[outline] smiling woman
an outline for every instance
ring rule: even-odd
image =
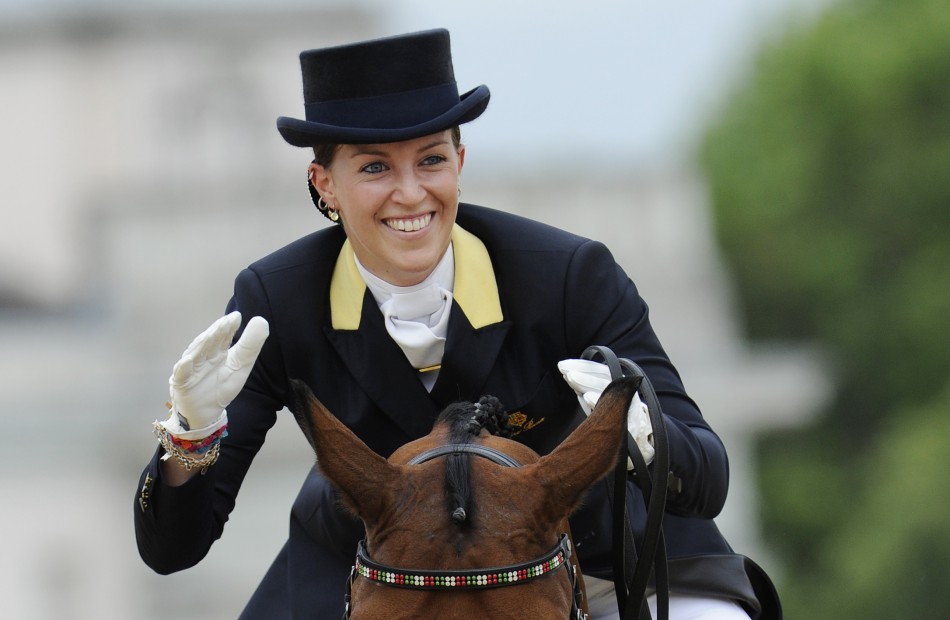
[[[311,164],[308,171],[313,185],[329,213],[336,213],[346,232],[357,258],[366,269],[378,277],[397,286],[414,286],[430,275],[447,249],[458,209],[459,179],[464,159],[465,147],[453,143],[449,129],[439,133],[401,142],[363,145],[341,145],[336,150],[331,165]]]
[[[142,475],[135,505],[136,534],[141,558],[161,574],[185,569],[200,561],[224,529],[247,471],[279,412],[294,404],[294,386],[304,386],[341,422],[333,432],[354,433],[370,462],[430,433],[440,411],[459,401],[477,402],[491,394],[510,415],[515,441],[541,455],[550,455],[597,404],[607,384],[605,365],[578,359],[590,345],[601,345],[641,366],[660,396],[670,452],[670,473],[679,483],[667,496],[664,531],[668,544],[671,618],[778,618],[778,604],[767,578],[747,558],[733,553],[713,522],[727,496],[728,468],[724,445],[700,414],[650,324],[647,307],[633,283],[601,243],[503,212],[459,202],[459,181],[466,155],[458,127],[480,116],[490,100],[487,86],[458,93],[447,30],[433,30],[301,53],[306,119],[278,118],[277,128],[289,144],[314,150],[315,158],[307,167],[308,189],[321,212],[338,225],[313,232],[251,264],[238,275],[226,315],[195,339],[172,369],[170,416],[154,425],[160,445]],[[247,603],[242,619],[331,618],[343,615],[347,580],[365,525],[341,508],[336,490],[320,468],[348,469],[322,453],[320,467],[311,467],[291,511],[288,541]],[[591,619],[620,618],[612,590],[613,546],[606,483],[596,483],[569,522],[579,562],[589,589]],[[490,519],[488,506],[462,518],[467,528],[504,532],[512,549],[539,534],[519,524],[526,513],[503,501]],[[649,411],[635,397],[618,411],[648,464],[654,452]],[[468,538],[451,523],[436,525],[451,532],[454,552],[445,565],[484,573]],[[412,502],[395,500],[391,509],[410,511],[429,501],[442,502],[442,488],[421,488]],[[429,617],[458,617],[435,614],[427,592],[406,591],[406,604]],[[627,480],[635,531],[644,531],[639,491],[632,474]],[[499,495],[521,499],[536,484],[516,475]],[[566,474],[548,484],[583,489],[592,478]],[[529,618],[518,605],[506,605],[507,618]],[[596,453],[615,461],[613,449],[596,440]],[[359,466],[349,469],[358,478],[374,475]],[[369,537],[366,547],[371,555],[380,539]],[[321,445],[334,444],[336,436],[318,438]],[[637,613],[642,601],[634,601],[627,613]],[[392,559],[407,570],[421,568]]]

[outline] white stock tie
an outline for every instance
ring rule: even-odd
[[[427,390],[431,390],[438,375],[438,366],[442,360],[453,297],[451,290],[454,284],[454,259],[453,248],[450,244],[442,259],[430,275],[422,282],[414,286],[401,287],[388,283],[370,272],[356,259],[357,268],[374,297],[383,315],[386,330],[401,349],[414,368],[428,370],[420,374],[420,379]]]
[[[394,293],[391,298],[380,306],[388,333],[401,348],[414,368],[419,369],[429,367],[440,363],[444,352],[445,338],[452,300],[452,293],[434,284],[418,290],[405,293]]]

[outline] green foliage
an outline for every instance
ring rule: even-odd
[[[950,528],[946,522],[950,510],[950,479],[945,475],[947,440],[950,435],[950,381],[943,391],[930,405],[921,409],[898,409],[883,427],[872,450],[877,457],[868,467],[869,484],[862,497],[860,513],[850,515],[844,534],[825,550],[822,561],[830,566],[833,573],[848,576],[843,589],[836,594],[850,610],[844,617],[867,618],[873,614],[890,618],[907,617],[908,610],[924,602],[930,611],[917,617],[950,610],[950,590],[945,585],[950,569]]]
[[[946,522],[950,510],[950,478],[944,474],[947,460],[947,439],[950,435],[950,384],[948,380],[943,392],[924,408],[895,410],[868,451],[875,456],[864,469],[868,481],[835,537],[826,540],[809,560],[808,569],[790,584],[797,595],[785,598],[789,618],[925,618],[944,617],[950,608],[950,590],[945,585],[950,570],[950,528]]]
[[[950,285],[938,290],[926,281],[950,282],[950,57],[950,6],[933,0],[911,0],[832,11],[813,29],[796,35],[763,55],[754,81],[711,135],[704,157],[712,183],[721,239],[741,286],[752,337],[820,337],[842,354],[843,388],[861,400],[863,417],[887,396],[914,399],[933,386],[950,364],[950,331],[943,329],[950,314]],[[917,369],[895,368],[869,392],[852,383],[893,359],[907,356],[910,349]]]
[[[911,427],[926,435],[925,418],[950,417],[950,399],[942,391],[950,374],[950,4],[943,0],[865,1],[841,3],[804,29],[793,33],[763,53],[751,80],[709,135],[701,155],[711,186],[719,239],[736,281],[751,338],[817,341],[829,351],[836,365],[837,395],[830,412],[812,427],[766,439],[760,447],[767,533],[787,562],[786,596],[791,618],[932,616],[932,608],[892,607],[898,581],[925,603],[922,587],[935,585],[925,574],[916,581],[899,571],[917,563],[946,573],[950,525],[903,519],[897,547],[887,536],[896,531],[886,511],[901,511],[903,493],[878,494],[879,462],[898,468],[884,433]],[[918,476],[937,488],[941,460],[918,463]],[[858,530],[879,544],[873,559],[853,537]],[[860,595],[867,608],[818,595],[826,590],[846,598]],[[950,428],[928,438],[946,449]],[[904,459],[923,460],[924,449]],[[903,445],[911,453],[916,443],[908,439]]]

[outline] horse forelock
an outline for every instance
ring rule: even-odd
[[[472,403],[460,402],[448,406],[442,411],[436,421],[436,426],[443,425],[448,443],[469,443],[475,434],[471,432],[472,427],[473,407]]]
[[[448,406],[438,417],[436,425],[444,425],[449,444],[471,444],[484,428],[490,433],[510,436],[511,432],[508,423],[508,416],[498,399],[491,396],[483,396],[477,403],[461,402]],[[449,454],[445,460],[445,480],[444,487],[446,507],[453,521],[463,530],[471,528],[476,515],[475,497],[472,486],[471,471],[471,454],[467,453]]]

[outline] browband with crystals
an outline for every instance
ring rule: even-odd
[[[562,534],[557,546],[549,553],[535,560],[522,564],[475,570],[425,570],[396,568],[377,564],[368,557],[363,541],[359,542],[356,559],[355,572],[366,579],[397,587],[426,590],[475,589],[491,588],[525,582],[544,575],[558,568],[571,557],[571,544],[567,534]]]

